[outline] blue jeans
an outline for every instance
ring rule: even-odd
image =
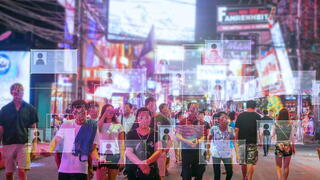
[[[268,155],[269,148],[271,144],[271,136],[263,136],[263,145],[264,155]]]

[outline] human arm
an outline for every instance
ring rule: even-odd
[[[235,140],[239,140],[238,136],[239,134],[239,128],[235,128],[235,137],[234,138]]]
[[[123,131],[119,133],[118,137],[118,141],[120,153],[120,159],[118,165],[119,163],[119,169],[120,169],[124,168],[124,164],[125,152],[126,147],[125,146],[125,132]]]
[[[195,143],[194,142],[183,137],[180,133],[176,133],[176,137],[179,141],[189,145],[191,146]]]
[[[146,164],[149,165],[152,163],[153,163],[160,157],[162,152],[161,148],[162,144],[161,141],[158,141],[155,146],[155,152],[146,160],[145,161]]]
[[[290,138],[291,143],[292,147],[292,153],[295,154],[296,153],[295,142],[296,144],[296,140],[295,131],[296,133],[295,127],[293,124],[292,127]]]
[[[0,141],[2,141],[3,134],[4,130],[4,128],[1,124],[0,127]]]
[[[105,119],[107,114],[107,111],[105,111],[103,115],[99,118],[98,123],[98,132],[102,132],[102,129],[104,122]]]
[[[41,154],[45,156],[50,156],[53,152],[54,154],[54,151],[58,143],[59,144],[61,142],[62,138],[58,136],[57,136],[53,138],[49,145],[49,149],[46,151],[44,151],[42,150]]]
[[[149,174],[150,172],[150,168],[146,161],[145,160],[143,161],[141,160],[135,155],[132,147],[126,147],[126,155],[129,160],[139,167],[144,174]]]
[[[63,140],[64,136],[66,130],[64,126],[65,124],[62,125],[62,126],[57,132],[55,136],[51,141],[49,145],[49,149],[47,151],[43,152],[42,153],[46,156],[54,152],[54,151],[59,143]]]

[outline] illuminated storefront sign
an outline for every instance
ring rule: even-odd
[[[271,32],[273,44],[274,45],[278,60],[279,60],[279,64],[283,81],[285,87],[286,93],[287,94],[292,94],[294,89],[292,81],[293,77],[293,74],[289,60],[289,58],[285,45],[281,30],[280,25],[281,24],[278,23],[274,24],[270,32]]]
[[[198,65],[197,68],[197,79],[200,80],[214,80],[219,79],[224,80],[226,78],[227,72],[227,66],[221,65],[215,65],[211,66],[203,65]]]
[[[261,86],[263,90],[267,89],[271,90],[274,87],[278,85],[279,86],[281,82],[281,75],[280,68],[279,68],[275,52],[274,48],[273,50],[269,51],[266,56],[263,57],[256,61],[256,65],[259,76],[259,81]]]
[[[267,29],[269,28],[268,23],[269,15],[270,17],[271,8],[267,7],[230,7],[220,6],[222,7],[218,7],[217,14],[218,12],[217,18],[218,16],[217,24],[218,22],[217,30],[220,31],[229,31],[246,30]]]

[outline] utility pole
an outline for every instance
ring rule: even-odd
[[[78,51],[78,76],[76,81],[75,90],[75,98],[78,99],[82,99],[83,97],[83,88],[84,84],[83,77],[83,69],[84,65],[83,56],[83,26],[82,21],[83,23],[84,10],[83,5],[83,1],[75,1],[76,3],[76,10],[75,31],[77,32],[75,32],[77,39],[76,43],[76,47]]]
[[[301,26],[301,17],[302,11],[301,13],[302,7],[301,8],[302,2],[302,0],[298,0],[297,9],[296,26],[296,36],[297,48],[296,46],[297,62],[298,78],[297,80],[298,84],[298,88],[297,105],[298,105],[297,110],[297,117],[300,118],[302,114],[302,100],[301,81],[302,70],[301,51],[301,40],[300,42],[301,32],[300,30]]]

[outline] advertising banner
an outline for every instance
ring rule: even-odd
[[[235,31],[252,30],[267,29],[269,28],[268,24],[268,20],[270,16],[271,12],[271,7],[232,7],[220,6],[217,10],[217,31]]]

